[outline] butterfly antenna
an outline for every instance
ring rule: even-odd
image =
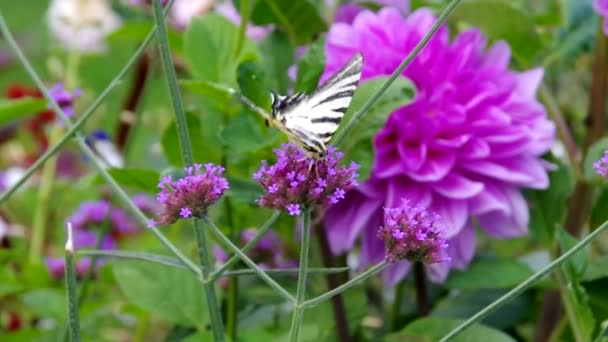
[[[263,119],[268,120],[270,119],[270,115],[263,109],[258,106],[249,99],[231,87],[230,90],[229,90],[231,94],[236,96],[240,102],[251,110],[262,116]]]

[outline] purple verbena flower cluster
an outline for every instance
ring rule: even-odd
[[[260,168],[254,175],[254,179],[264,188],[265,192],[258,200],[259,206],[285,211],[290,215],[295,216],[300,215],[304,206],[311,205],[321,205],[326,206],[338,203],[348,190],[358,185],[356,179],[359,165],[353,162],[349,167],[339,166],[344,154],[333,147],[329,147],[327,157],[320,160],[308,159],[301,150],[290,144],[284,144],[281,149],[274,149],[277,160],[276,164],[270,165],[264,160]]]
[[[157,199],[163,206],[159,221],[150,223],[160,225],[173,223],[180,218],[196,217],[201,218],[206,215],[208,207],[216,202],[229,187],[228,182],[222,175],[224,171],[223,167],[208,163],[204,165],[199,164],[195,164],[185,168],[186,175],[175,182],[171,176],[166,176],[159,182],[158,186],[161,190],[157,197]]]
[[[608,178],[608,151],[605,151],[603,156],[598,160],[593,163],[593,167],[597,173],[603,176],[603,177]]]
[[[449,262],[451,259],[447,256],[446,252],[448,245],[444,237],[446,228],[438,215],[434,213],[431,213],[421,206],[410,206],[406,199],[402,199],[402,206],[395,208],[384,208],[384,225],[380,227],[377,233],[378,238],[384,240],[387,249],[386,256],[387,261],[393,263],[400,260],[407,260],[411,262],[421,261],[428,264],[444,262]]]
[[[73,90],[71,93],[65,89],[63,83],[56,83],[53,87],[49,89],[49,94],[62,110],[66,116],[70,117],[74,117],[74,112],[73,105],[74,101],[82,95],[82,91],[78,88]]]

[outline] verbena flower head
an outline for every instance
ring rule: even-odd
[[[120,18],[117,14],[113,12],[109,2],[105,0],[52,0],[47,13],[47,21],[51,35],[61,44],[67,49],[82,52],[101,52],[106,48],[105,37],[119,27],[121,22]]]
[[[73,117],[74,113],[73,104],[76,99],[82,95],[82,91],[78,88],[70,92],[65,89],[63,83],[57,83],[49,89],[49,94],[62,110],[67,117]]]
[[[598,160],[593,163],[593,167],[597,173],[603,176],[603,177],[608,178],[608,151],[605,151],[603,156]]]
[[[604,24],[603,28],[606,35],[608,35],[608,0],[594,0],[593,2],[593,6],[597,13],[602,17],[604,17],[600,19],[604,20]]]
[[[401,207],[384,209],[384,223],[377,232],[378,238],[382,239],[385,243],[387,251],[386,256],[387,261],[392,263],[401,260],[407,260],[411,262],[421,261],[428,264],[451,261],[446,252],[448,245],[443,236],[446,228],[441,219],[437,214],[431,213],[421,206],[410,206],[407,200],[403,199]]]
[[[509,70],[510,48],[505,42],[499,41],[487,49],[487,38],[477,29],[468,29],[451,37],[445,24],[403,72],[416,86],[417,92],[412,102],[394,111],[374,139],[375,158],[370,179],[360,187],[346,195],[346,199],[329,210],[325,221],[333,253],[349,252],[360,237],[362,265],[377,263],[384,258],[384,245],[374,237],[383,217],[382,207],[397,207],[401,197],[436,212],[450,225],[444,235],[449,241],[449,252],[453,262],[429,265],[431,281],[443,281],[451,267],[465,268],[472,258],[475,248],[475,236],[471,223],[475,218],[482,229],[494,237],[503,238],[526,235],[529,221],[528,207],[520,188],[544,189],[548,186],[547,165],[540,157],[554,144],[554,124],[548,119],[544,108],[534,97],[543,75],[543,69],[516,72]],[[360,12],[352,23],[336,23],[330,28],[326,41],[326,67],[321,82],[336,71],[356,52],[361,52],[365,59],[361,81],[392,73],[437,20],[428,9],[419,9],[404,18],[395,8],[385,8],[376,13],[369,11]],[[405,276],[408,268],[401,263],[391,266],[385,275],[388,282],[393,284]]]
[[[136,234],[138,231],[137,224],[124,209],[116,207],[112,207],[108,201],[88,201],[82,203],[76,211],[72,214],[68,220],[72,225],[75,231],[100,231],[105,224],[110,224],[110,233],[113,238],[119,239]]]
[[[171,176],[166,176],[159,182],[158,186],[161,190],[157,197],[157,199],[163,206],[161,215],[159,221],[153,224],[170,224],[181,218],[197,217],[202,218],[206,215],[208,207],[216,202],[229,187],[228,182],[222,175],[225,168],[208,163],[204,165],[196,164],[185,168],[186,176],[175,181]]]
[[[270,165],[264,160],[260,169],[254,174],[254,178],[264,189],[265,193],[257,200],[260,206],[284,211],[293,216],[300,215],[306,205],[320,205],[327,206],[335,204],[344,198],[345,192],[357,185],[357,170],[360,166],[353,161],[349,167],[339,166],[344,154],[333,147],[328,148],[328,154],[324,159],[316,160],[310,159],[298,148],[290,144],[284,144],[281,149],[273,150],[278,160],[274,165]]]
[[[98,235],[96,232],[85,231],[81,230],[74,230],[73,242],[76,249],[83,248],[88,248],[93,249],[97,247]],[[65,259],[62,257],[46,257],[45,262],[47,269],[52,277],[55,279],[62,279],[65,273]],[[84,257],[79,259],[75,266],[75,270],[77,278],[82,278],[88,270],[92,261],[90,257]],[[101,250],[111,250],[116,249],[116,242],[112,237],[107,236],[103,240],[101,246]],[[98,267],[103,263],[103,260],[98,258],[95,266]]]

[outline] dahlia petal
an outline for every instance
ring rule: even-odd
[[[468,206],[472,215],[478,215],[487,213],[493,211],[501,211],[510,214],[511,209],[508,205],[505,196],[496,183],[491,181],[484,181],[484,191],[479,193],[474,197],[468,200]]]
[[[403,143],[398,143],[397,148],[400,158],[404,165],[406,169],[415,171],[419,169],[425,161],[427,152],[427,148],[426,144],[422,143],[417,146],[410,146]]]
[[[514,92],[514,94],[526,99],[534,99],[537,90],[542,80],[544,72],[543,68],[536,68],[528,71],[523,72],[516,75],[517,82],[517,86]]]
[[[446,225],[445,236],[446,239],[450,239],[460,232],[463,228],[468,220],[469,216],[469,211],[467,201],[447,199],[438,195],[434,195],[432,200],[431,209],[441,216]]]
[[[362,233],[360,253],[360,266],[363,267],[366,265],[375,264],[385,259],[386,255],[386,251],[384,243],[385,242],[377,238],[377,232],[382,223],[383,217],[383,212],[380,207],[372,213],[366,223],[362,228]]]
[[[490,148],[488,144],[484,140],[474,137],[466,142],[458,152],[458,157],[464,159],[479,159],[488,157],[490,154]]]
[[[406,177],[403,176],[390,179],[387,185],[384,207],[398,207],[401,203],[401,199],[407,199],[410,203],[424,207],[430,206],[432,201],[432,193],[427,187],[411,181]]]
[[[406,261],[401,261],[388,266],[383,272],[383,276],[384,282],[387,286],[392,287],[396,285],[405,278],[410,269],[410,263]]]
[[[473,181],[456,172],[452,172],[439,181],[431,184],[431,186],[435,192],[445,197],[452,199],[465,199],[470,198],[480,193],[484,188],[484,183]]]
[[[449,245],[447,253],[451,260],[451,266],[455,268],[463,270],[469,265],[475,253],[476,247],[476,237],[475,232],[470,223],[467,223],[461,231],[448,242]]]
[[[417,181],[424,182],[428,182],[437,181],[441,179],[447,175],[453,168],[456,161],[454,154],[445,154],[441,155],[437,155],[432,159],[427,159],[421,168],[416,172],[406,171],[407,175],[413,179]]]
[[[373,173],[375,177],[380,178],[387,178],[395,176],[403,173],[403,164],[397,153],[394,151],[383,153],[384,154],[378,154],[375,160],[373,168]]]
[[[489,68],[501,70],[505,70],[509,65],[510,60],[511,56],[511,51],[509,45],[504,41],[498,41],[488,50],[485,56],[485,60],[481,63],[483,68]]]
[[[530,162],[533,164],[538,164],[537,159],[527,158],[529,160],[523,160],[519,157],[513,157],[500,161],[478,160],[464,160],[460,162],[458,166],[462,169],[491,178],[509,183],[520,184],[525,185],[535,183],[535,177],[533,177],[522,168],[533,169],[535,168],[521,164],[524,162]]]
[[[442,262],[440,263],[436,263],[425,265],[429,279],[432,283],[443,283],[446,279],[450,269],[451,262]]]
[[[478,216],[478,220],[482,229],[492,236],[499,238],[506,238],[517,237],[527,235],[528,231],[529,213],[529,209],[526,201],[522,194],[516,189],[512,187],[503,189],[506,198],[511,209],[510,215],[502,211],[494,211]]]
[[[356,188],[348,192],[343,200],[329,208],[325,217],[324,225],[328,234],[328,240],[333,254],[340,254],[351,249],[354,244],[357,237],[365,230],[367,226],[377,223],[370,222],[376,212],[381,212],[381,202],[363,195]],[[375,227],[379,227],[381,223],[380,219]]]

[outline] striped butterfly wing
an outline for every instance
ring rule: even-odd
[[[326,146],[338,128],[345,113],[349,106],[361,76],[363,61],[362,55],[358,53],[340,70],[333,75],[317,89],[309,95],[298,93],[288,97],[273,96],[273,116],[279,127],[287,133],[291,141],[297,144],[310,156],[316,158],[323,158],[326,153]]]

